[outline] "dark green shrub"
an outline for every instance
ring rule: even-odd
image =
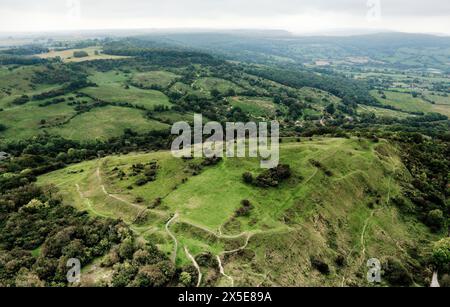
[[[329,265],[319,258],[317,257],[311,257],[311,259],[310,259],[312,267],[319,271],[321,273],[325,275],[326,275],[330,274],[330,270]]]
[[[87,57],[90,55],[85,51],[74,51],[73,56],[76,58],[80,58]]]
[[[244,182],[248,184],[252,184],[254,179],[252,174],[249,172],[247,172],[243,174],[243,178]]]
[[[387,262],[383,266],[383,272],[384,270],[383,278],[388,281],[390,285],[395,286],[402,286],[406,287],[410,286],[413,282],[412,277],[408,270],[406,269],[404,265],[399,262],[399,260],[393,258],[389,258]]]

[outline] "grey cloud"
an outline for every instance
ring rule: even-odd
[[[307,10],[312,9],[330,12],[360,14],[367,12],[367,0],[248,0],[166,0],[162,1],[150,0],[131,0],[127,1],[107,0],[92,1],[88,0],[81,0],[83,5],[83,12],[89,16],[110,16],[118,17],[122,16],[151,17],[201,17],[234,16],[263,17],[277,15],[288,15],[299,14]],[[383,14],[391,16],[435,16],[450,15],[450,2],[446,0],[380,0]]]
[[[89,18],[130,18],[134,17],[143,18],[147,17],[198,18],[207,18],[223,16],[256,17],[264,17],[276,15],[290,15],[301,14],[307,10],[312,9],[328,12],[358,14],[366,14],[368,0],[119,0],[79,0],[82,7],[83,16]],[[450,15],[450,0],[380,0],[383,14],[387,16],[441,16]],[[0,0],[0,9],[5,8],[18,12],[43,12],[55,14],[60,14],[67,11],[67,0]]]

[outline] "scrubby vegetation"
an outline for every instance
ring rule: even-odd
[[[81,259],[84,279],[81,284],[122,287],[203,286],[295,285],[347,286],[366,285],[367,259],[378,258],[383,266],[382,286],[429,286],[430,270],[439,270],[442,285],[449,285],[448,251],[449,209],[449,82],[446,73],[439,76],[418,68],[413,56],[407,64],[401,59],[383,59],[392,66],[375,61],[355,65],[349,57],[360,49],[338,49],[329,67],[316,67],[313,55],[317,52],[307,39],[301,56],[280,40],[268,48],[254,40],[231,47],[232,37],[218,44],[224,47],[220,56],[206,51],[194,35],[187,41],[200,49],[184,48],[183,35],[170,39],[140,37],[125,39],[99,39],[73,43],[49,42],[40,46],[24,46],[0,51],[0,202],[0,286],[67,286],[67,259]],[[178,121],[192,122],[194,113],[201,113],[205,119],[224,122],[279,120],[281,128],[281,165],[262,171],[259,159],[205,158],[174,159],[168,151],[173,140],[169,126]],[[432,66],[441,59],[421,55]],[[384,52],[379,49],[372,57],[377,58]],[[298,47],[298,41],[288,43]]]
[[[71,258],[78,258],[84,266],[97,257],[104,255],[112,246],[121,242],[121,237],[127,227],[120,222],[89,217],[86,213],[78,212],[73,207],[62,204],[60,199],[54,197],[44,190],[33,185],[27,185],[1,194],[0,205],[2,219],[0,235],[1,248],[0,257],[0,286],[60,286],[67,285],[67,261]]]

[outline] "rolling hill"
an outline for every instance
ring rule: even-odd
[[[220,258],[224,271],[221,276],[219,264],[201,266],[204,278],[201,285],[246,286],[319,286],[366,285],[367,259],[376,258],[383,261],[394,258],[402,263],[402,268],[412,284],[423,285],[424,281],[413,253],[419,242],[434,240],[434,236],[413,218],[402,217],[396,205],[402,197],[401,187],[411,180],[394,147],[385,142],[377,143],[354,139],[315,138],[314,140],[285,141],[281,149],[281,162],[290,165],[293,174],[290,179],[275,188],[259,188],[243,183],[242,172],[249,171],[256,175],[259,171],[257,159],[225,159],[216,165],[206,167],[197,174],[192,174],[193,164],[200,165],[201,160],[183,161],[172,157],[170,152],[161,152],[108,157],[75,165],[40,177],[38,185],[54,185],[62,194],[66,202],[94,216],[121,218],[129,225],[139,238],[153,242],[180,266],[189,265],[191,261],[184,247],[198,260],[205,252]],[[158,166],[156,180],[142,185],[135,185],[142,174],[136,172],[136,166],[155,162]],[[244,199],[253,204],[250,213],[245,216],[235,215]],[[323,271],[318,263],[327,268]]]

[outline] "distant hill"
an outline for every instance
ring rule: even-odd
[[[234,59],[256,62],[293,62],[301,64],[307,62],[313,62],[321,59],[334,60],[340,60],[350,57],[369,57],[373,60],[392,67],[401,68],[421,68],[450,69],[450,37],[421,34],[398,33],[394,32],[351,36],[294,36],[290,33],[281,31],[269,32],[237,31],[233,32],[220,32],[153,34],[138,36],[139,39],[171,44],[185,47],[196,48],[222,54]]]

